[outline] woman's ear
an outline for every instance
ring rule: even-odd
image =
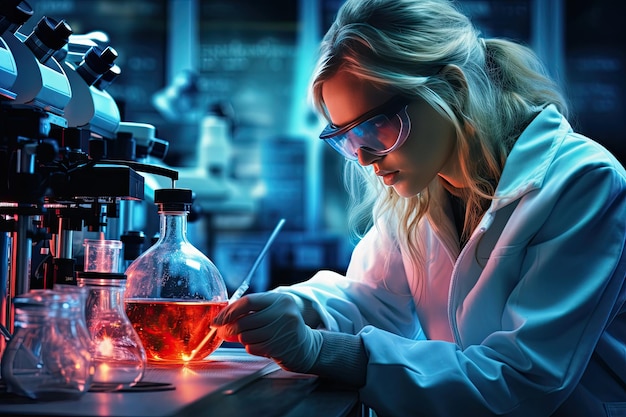
[[[464,91],[467,95],[467,81],[463,72],[459,66],[451,64],[447,64],[439,72],[442,78],[451,84],[456,90],[460,92]]]

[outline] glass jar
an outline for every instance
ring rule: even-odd
[[[123,245],[122,241],[118,240],[92,239],[84,239],[84,271],[105,272],[120,273],[120,255]]]
[[[94,383],[100,390],[116,390],[136,385],[143,377],[147,361],[146,354],[141,341],[125,313],[124,306],[124,295],[127,277],[123,274],[86,271],[77,273],[78,286],[87,289],[85,313],[86,321],[93,344],[93,361],[95,368]]]
[[[14,333],[2,355],[1,375],[7,386],[7,391],[38,400],[76,399],[87,392],[91,386],[95,370],[92,360],[90,337],[84,321],[83,306],[80,296],[77,292],[61,292],[45,289],[31,291],[23,295],[15,297],[13,301],[15,309]]]
[[[160,218],[160,236],[157,242],[137,258],[126,270],[127,286],[125,297],[126,311],[144,345],[149,362],[172,363],[186,363],[192,355],[194,360],[202,360],[219,347],[223,340],[214,338],[193,356],[192,351],[199,347],[210,330],[211,321],[228,303],[227,289],[220,273],[211,260],[187,240],[187,218],[192,202],[192,191],[187,189],[161,189],[154,192]]]

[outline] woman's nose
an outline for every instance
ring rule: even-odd
[[[359,164],[363,166],[367,166],[372,164],[375,161],[382,158],[383,156],[376,155],[367,151],[360,147],[357,151],[357,155]]]

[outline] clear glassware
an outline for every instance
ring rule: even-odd
[[[85,310],[86,321],[93,344],[93,361],[95,368],[95,373],[93,381],[101,390],[116,390],[136,385],[143,377],[147,361],[145,350],[139,337],[124,310],[124,294],[126,286],[126,274],[86,271],[77,273],[77,281],[79,286],[87,289],[87,298]]]
[[[84,239],[84,271],[105,272],[120,273],[120,255],[123,245],[122,241],[118,240],[92,239]]]
[[[90,336],[85,324],[83,310],[84,306],[78,292],[62,292],[46,289],[34,290],[14,298],[15,316],[15,330],[2,356],[1,374],[9,392],[39,400],[77,399],[87,392],[92,384],[95,368],[92,361]]]
[[[158,241],[135,260],[127,269],[126,312],[143,342],[149,362],[168,363],[187,363],[192,355],[195,361],[201,361],[220,346],[223,341],[217,338],[206,344],[196,354],[191,354],[201,343],[210,330],[211,321],[228,303],[227,289],[221,274],[210,259],[190,243],[187,237],[187,218],[192,202],[192,191],[187,189],[161,189],[154,192],[160,218],[160,236]]]

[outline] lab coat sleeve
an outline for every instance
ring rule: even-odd
[[[623,174],[610,167],[587,168],[571,176],[553,176],[545,188],[526,195],[517,207],[517,231],[529,239],[516,246],[500,247],[501,253],[492,254],[490,262],[515,262],[518,278],[509,294],[493,295],[502,299],[500,328],[482,335],[478,342],[456,344],[439,341],[412,341],[369,326],[360,332],[368,358],[366,385],[360,390],[361,398],[381,416],[488,416],[495,415],[518,416],[549,416],[567,399],[579,382],[603,332],[615,317],[624,313],[626,263],[624,256],[626,229],[626,187]],[[458,336],[462,340],[480,332],[481,323],[464,321],[463,313],[457,310]],[[472,305],[484,282],[479,280],[474,288],[457,304],[466,309],[480,310],[481,305]]]
[[[331,271],[320,271],[307,281],[286,287],[280,287],[274,290],[288,292],[302,298],[314,308],[321,320],[321,327],[328,330],[356,334],[366,325],[371,325],[408,338],[415,338],[421,334],[413,299],[407,280],[400,251],[394,242],[377,228],[373,227],[355,247],[345,276]]]

